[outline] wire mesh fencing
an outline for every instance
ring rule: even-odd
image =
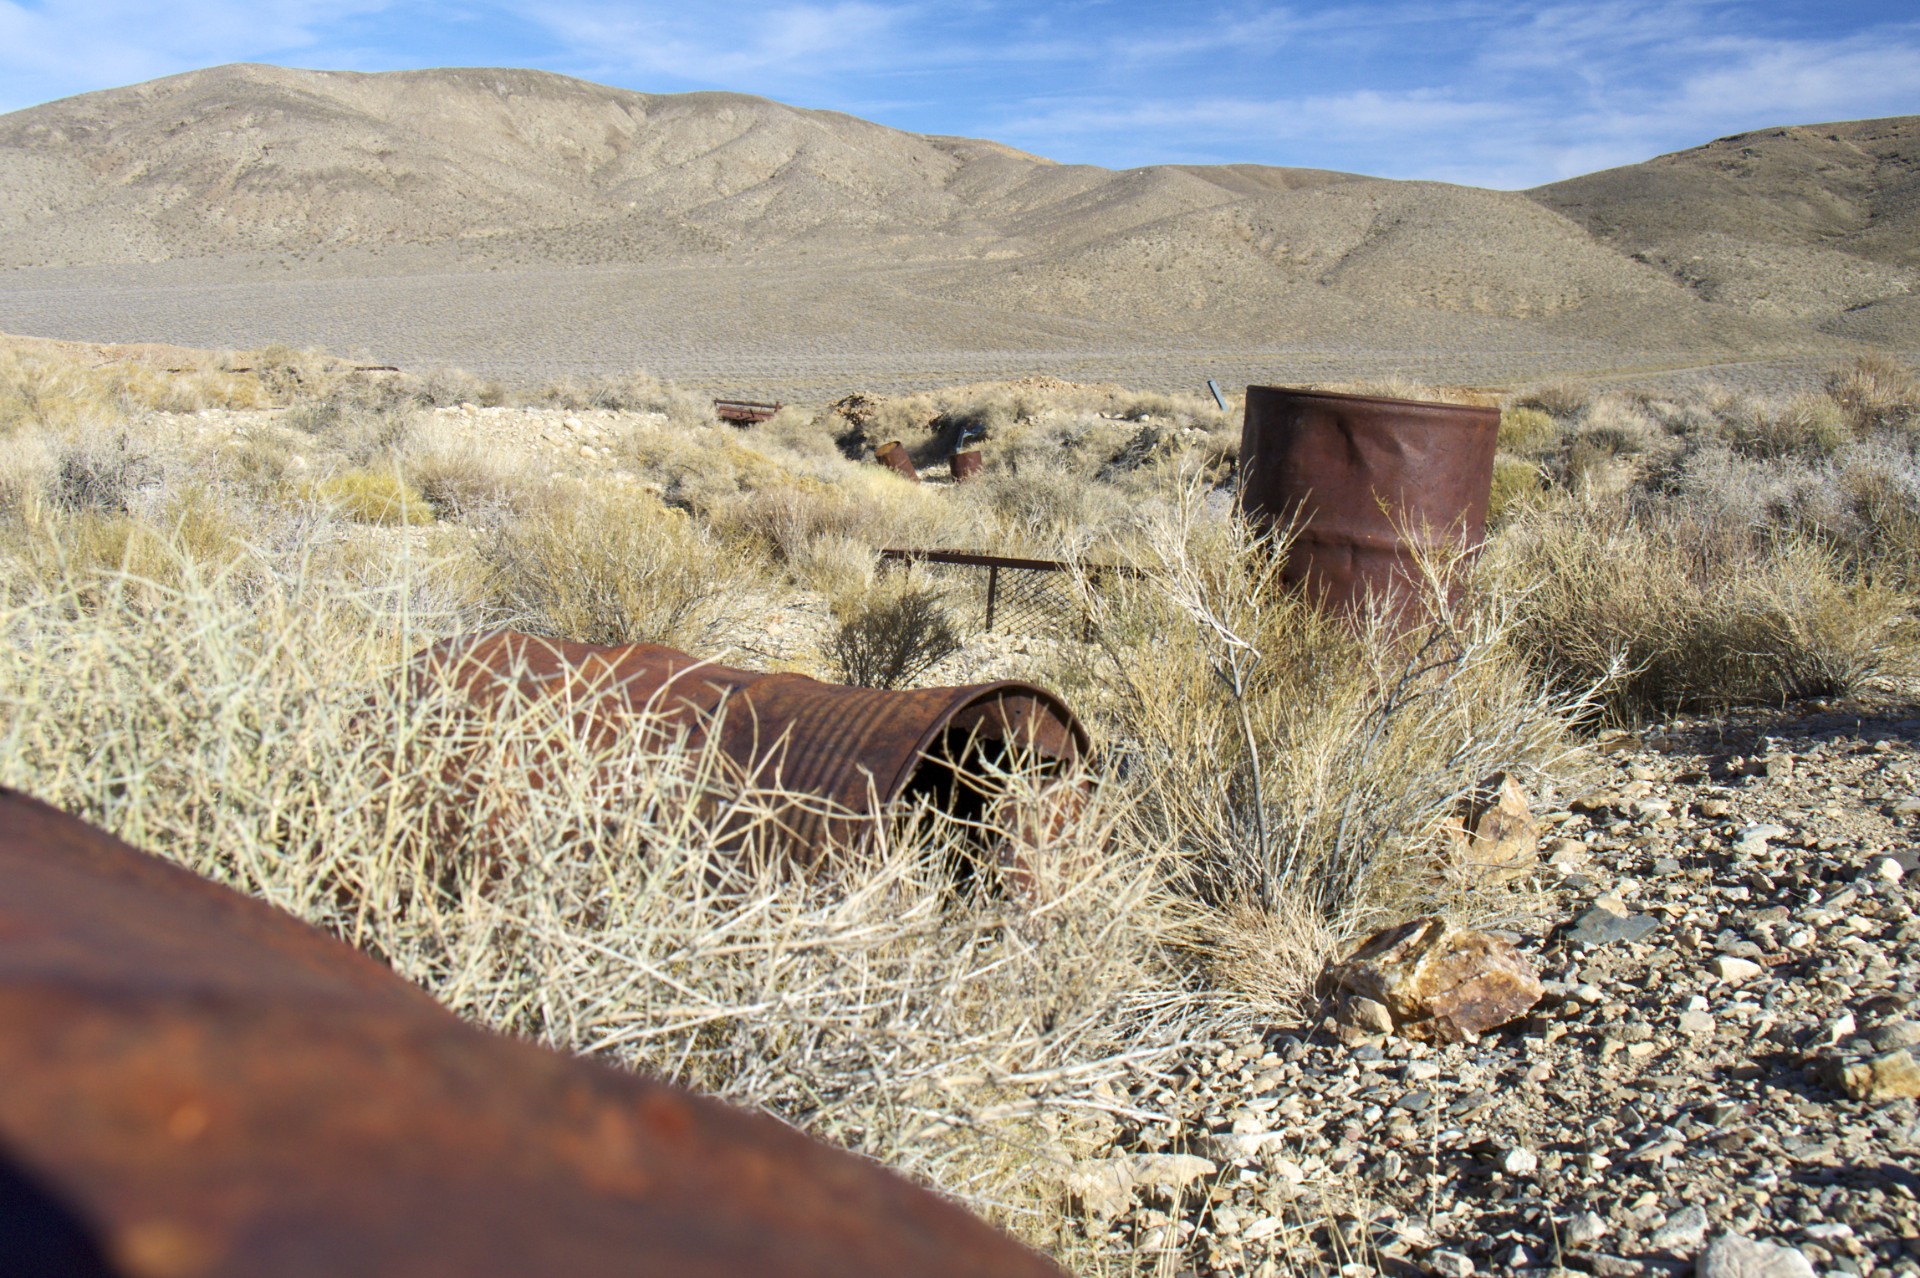
[[[1077,574],[1096,582],[1108,574],[1130,574],[1135,570],[1109,565],[1080,564],[952,550],[884,549],[879,557],[882,572],[894,566],[915,565],[942,590],[949,615],[969,632],[1036,635],[1091,640],[1094,625],[1078,589]]]

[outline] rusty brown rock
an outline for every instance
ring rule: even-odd
[[[776,1122],[661,1083],[469,1027],[380,964],[273,909],[160,861],[41,803],[0,790],[0,1269],[19,1278],[217,1278],[350,1274],[368,1278],[676,1275],[1042,1277],[1059,1271],[957,1208],[861,1159],[823,1146]]]
[[[1394,1032],[1410,1038],[1444,1042],[1467,1041],[1523,1015],[1541,998],[1544,989],[1527,963],[1508,942],[1479,931],[1457,928],[1438,917],[1424,916],[1375,933],[1344,962],[1329,966],[1320,978],[1321,994],[1339,1001],[1370,1000],[1387,1008]]]
[[[1816,1072],[1827,1085],[1856,1100],[1875,1101],[1920,1097],[1920,1059],[1910,1047],[1899,1048],[1855,1058],[1832,1053],[1816,1061]]]
[[[1032,798],[1036,811],[1010,810],[1001,777],[1026,770],[1043,778],[1068,773],[1089,748],[1085,731],[1064,702],[1034,685],[1011,681],[941,688],[882,690],[831,685],[798,674],[769,674],[706,662],[674,649],[653,645],[601,646],[501,631],[444,641],[416,657],[412,676],[419,696],[449,678],[478,709],[514,713],[536,701],[557,701],[570,709],[581,735],[602,750],[627,739],[644,749],[681,737],[696,749],[711,736],[735,769],[734,779],[775,795],[773,810],[751,828],[723,832],[732,847],[751,841],[806,866],[870,833],[873,820],[904,799],[922,797],[940,809],[1020,838],[1056,837],[1084,804],[1039,788]],[[514,782],[536,788],[551,782],[537,769]],[[603,790],[617,804],[618,788],[610,780]]]
[[[1292,528],[1294,537],[1282,578],[1308,592],[1329,610],[1349,613],[1378,604],[1402,626],[1420,619],[1423,554],[1438,566],[1484,541],[1499,420],[1498,409],[1254,385],[1247,391],[1240,466],[1242,508],[1258,526]]]
[[[1479,784],[1463,801],[1458,823],[1446,828],[1455,863],[1467,876],[1485,881],[1502,882],[1523,876],[1538,863],[1540,846],[1539,829],[1525,791],[1507,773],[1496,773]]]

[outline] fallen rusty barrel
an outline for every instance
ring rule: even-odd
[[[979,474],[983,466],[983,455],[978,449],[962,452],[955,452],[950,459],[950,474],[955,483],[967,482]]]
[[[918,482],[919,476],[913,462],[901,442],[896,440],[885,443],[875,450],[875,460],[907,479]]]
[[[468,1026],[382,965],[265,904],[196,877],[37,801],[0,789],[0,1245],[0,1269],[12,1278],[253,1278],[260,1275],[356,1274],[361,1278],[595,1276],[1041,1278],[1059,1271],[959,1209],[858,1157],[828,1148],[777,1122],[668,1085]]]
[[[1475,551],[1484,538],[1499,420],[1494,408],[1256,386],[1248,387],[1240,463],[1242,509],[1260,528],[1292,528],[1294,537],[1283,578],[1306,590],[1328,610],[1352,614],[1371,606],[1383,607],[1399,625],[1411,623],[1419,611],[1422,556],[1444,566],[1460,548]]]
[[[1069,772],[1090,748],[1086,731],[1063,701],[1035,685],[1010,680],[953,687],[887,690],[832,685],[798,674],[772,674],[719,665],[658,645],[599,646],[506,631],[442,641],[414,659],[415,692],[426,695],[438,680],[450,680],[476,708],[512,713],[538,702],[562,702],[598,750],[628,739],[644,749],[679,737],[696,750],[712,736],[741,779],[774,804],[761,822],[736,834],[809,867],[829,851],[864,839],[875,817],[914,797],[967,822],[996,818],[1002,830],[1058,823],[1060,796],[1036,796],[1043,813],[994,812],[995,805],[1009,798],[996,780],[1024,771],[1044,778]]]

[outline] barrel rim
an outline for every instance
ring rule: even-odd
[[[1489,415],[1497,421],[1500,411],[1497,407],[1488,405],[1471,405],[1435,400],[1418,400],[1281,386],[1249,385],[1245,391],[1249,400],[1258,392],[1296,398],[1323,399],[1355,404],[1373,405],[1400,409],[1439,410],[1477,415]]]
[[[905,755],[893,781],[879,796],[882,804],[890,804],[898,799],[915,774],[929,759],[929,747],[964,712],[991,700],[1000,700],[1012,694],[1029,697],[1046,707],[1067,730],[1075,750],[1075,759],[1063,759],[1064,764],[1087,758],[1091,752],[1091,739],[1083,724],[1060,697],[1037,685],[1019,680],[997,680],[986,684],[960,685],[917,690],[930,693],[943,692],[970,695],[950,697]]]

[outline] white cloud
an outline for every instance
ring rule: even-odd
[[[46,99],[232,61],[282,58],[318,47],[345,20],[381,11],[388,0],[189,0],[163,6],[126,0],[53,0],[30,7],[15,0],[0,0],[0,111],[17,109]]]
[[[794,83],[865,64],[883,53],[910,16],[910,8],[852,0],[827,4],[792,4],[769,9],[737,4],[731,12],[709,6],[696,11],[663,6],[646,9],[600,3],[528,6],[519,16],[550,33],[567,53],[603,67],[617,67],[722,87],[751,90],[750,78],[776,77]]]
[[[1749,118],[1774,112],[1774,123],[1801,123],[1845,116],[1854,118],[1920,110],[1920,30],[1901,35],[1864,37],[1825,42],[1745,41],[1731,49],[1724,64],[1684,78],[1673,110],[1682,117]]]

